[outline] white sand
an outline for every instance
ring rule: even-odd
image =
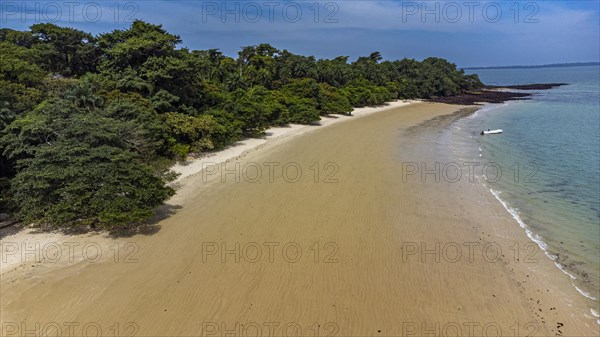
[[[211,165],[223,163],[236,158],[251,150],[255,149],[264,144],[273,140],[285,137],[297,136],[315,129],[328,126],[345,121],[366,116],[381,111],[396,108],[418,102],[418,100],[401,100],[392,102],[383,106],[358,108],[353,110],[352,115],[332,115],[332,117],[323,117],[318,126],[308,125],[292,124],[286,127],[274,127],[266,130],[266,136],[262,138],[255,138],[245,139],[234,144],[221,151],[209,154],[200,158],[189,160],[185,162],[178,163],[171,168],[175,172],[179,174],[178,178],[172,183],[177,184],[186,178],[199,173],[206,167]]]
[[[105,234],[99,235],[95,233],[68,235],[58,232],[38,232],[33,228],[26,228],[19,230],[12,228],[5,228],[1,231],[8,234],[0,240],[0,276],[4,277],[16,272],[20,275],[26,274],[33,268],[43,267],[48,268],[54,265],[75,264],[85,260],[93,264],[110,257],[117,252],[120,247],[114,245],[119,243]]]
[[[117,241],[104,235],[91,234],[79,235],[66,235],[58,232],[42,233],[37,233],[31,228],[25,228],[16,232],[13,227],[3,229],[5,236],[0,239],[0,277],[15,272],[25,272],[30,268],[52,265],[55,263],[43,263],[50,261],[62,262],[75,263],[88,259],[95,259],[95,251],[98,246],[103,259],[114,253],[114,245]],[[184,179],[202,172],[203,167],[223,163],[236,158],[248,152],[276,139],[286,138],[303,134],[310,131],[338,123],[366,116],[373,113],[411,104],[418,101],[406,101],[393,102],[377,107],[368,107],[355,109],[351,116],[337,115],[322,118],[318,126],[314,126],[293,124],[287,127],[276,127],[268,129],[265,137],[247,139],[240,141],[225,149],[196,159],[174,165],[171,169],[181,175],[172,184],[184,184]]]
[[[263,143],[234,160],[238,163],[297,162],[307,167],[313,163],[336,162],[340,168],[334,184],[308,177],[292,184],[280,174],[267,183],[220,181],[216,175],[206,182],[192,171],[176,195],[182,202],[178,211],[160,222],[161,230],[154,235],[137,235],[129,239],[140,247],[133,263],[82,263],[65,269],[48,263],[3,277],[0,313],[3,322],[55,322],[95,323],[108,332],[118,322],[122,326],[132,321],[143,336],[199,335],[204,331],[216,335],[253,335],[289,335],[288,323],[300,326],[297,335],[383,336],[421,335],[437,326],[435,335],[506,335],[540,335],[597,336],[596,319],[584,318],[590,312],[565,276],[543,255],[530,264],[513,257],[514,243],[522,247],[530,240],[488,190],[465,179],[456,183],[425,183],[419,179],[404,181],[400,175],[402,162],[431,162],[440,159],[439,135],[404,131],[439,116],[455,113],[461,106],[438,104],[415,104],[328,128],[306,127]],[[470,258],[449,261],[444,249],[434,251],[434,259],[424,260],[434,246],[454,243],[462,247],[465,243],[496,244],[503,253],[494,263],[480,250]],[[294,261],[278,247],[272,255],[261,249],[262,258],[246,254],[246,248],[234,249],[234,260],[228,258],[235,244],[245,247],[250,243],[269,243],[282,247],[292,242],[305,252]],[[274,321],[280,329],[245,333],[251,322],[260,327]],[[421,258],[406,255],[405,243],[421,246]],[[222,257],[206,255],[206,244],[220,244]],[[482,330],[492,324],[500,329]],[[303,132],[308,136],[289,137]]]

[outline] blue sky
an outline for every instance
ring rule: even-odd
[[[261,1],[165,1],[155,0],[133,1],[14,1],[2,0],[0,26],[22,30],[37,22],[50,22],[65,26],[70,26],[97,34],[127,27],[134,18],[162,25],[169,31],[183,37],[183,47],[194,49],[219,48],[228,55],[235,56],[241,46],[269,43],[280,49],[327,58],[343,55],[354,58],[379,50],[386,59],[409,58],[421,59],[430,56],[444,57],[461,66],[478,66],[600,61],[600,4],[599,0],[539,1],[411,1],[378,0],[312,1],[267,0]]]

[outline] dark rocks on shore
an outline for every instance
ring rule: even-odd
[[[482,89],[477,91],[467,92],[459,95],[443,97],[435,97],[427,100],[431,102],[464,105],[476,105],[484,103],[501,103],[513,100],[523,100],[528,99],[533,93],[528,93],[500,90],[501,89],[528,90],[547,90],[559,86],[566,85],[566,83],[548,83],[544,84],[533,84],[504,86],[486,86]]]
[[[528,93],[522,93],[491,90],[482,90],[475,92],[469,92],[453,96],[437,97],[427,100],[431,102],[464,105],[477,105],[483,103],[502,103],[506,101],[526,99],[532,94]]]
[[[555,87],[567,85],[567,83],[540,83],[538,84],[528,84],[520,85],[498,86],[492,86],[488,85],[484,87],[487,89],[505,89],[528,90],[544,90],[551,89]]]

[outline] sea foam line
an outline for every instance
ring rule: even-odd
[[[600,314],[593,309],[590,309],[591,313],[593,317],[597,318],[597,324],[600,325]]]
[[[580,294],[589,299],[596,301],[597,299],[590,294],[581,289],[575,285],[573,285]],[[592,308],[591,310],[593,310]]]
[[[464,117],[468,119],[473,119],[477,117],[478,117],[479,113],[483,113],[494,109],[503,107],[507,106],[511,103],[507,101],[508,102],[500,103],[487,103],[481,108],[477,110],[473,113],[471,115]]]
[[[540,247],[547,257],[554,261],[558,268],[572,278],[576,280],[576,277],[566,271],[563,266],[562,266],[556,262],[557,256],[549,253],[547,244],[544,242],[542,237],[532,232],[521,218],[517,210],[509,206],[507,202],[500,197],[501,191],[496,191],[490,188],[489,190],[494,196],[512,216],[522,228],[524,228],[526,233],[528,237]]]
[[[554,262],[554,263],[561,271],[567,275],[572,279],[577,279],[577,278],[566,270],[562,265],[555,261]]]
[[[512,216],[519,224],[523,228],[526,230],[527,236],[541,248],[544,252],[554,263],[558,268],[560,270],[574,280],[577,278],[566,270],[564,266],[557,262],[557,256],[550,254],[547,250],[547,244],[542,240],[541,236],[535,234],[530,230],[528,229],[526,224],[520,217],[517,210],[510,207],[500,196],[501,192],[489,188],[489,190],[494,196]],[[571,282],[571,283],[580,294],[586,298],[591,299],[589,300],[597,301],[597,298],[594,297],[589,293],[581,289]],[[594,317],[599,318],[600,316],[595,310],[590,308],[591,313]],[[600,326],[600,319],[597,319],[596,323]]]
[[[484,180],[478,179],[480,183],[486,187],[490,192],[500,203],[505,209],[522,228],[524,228],[527,235],[532,241],[536,243],[561,271],[566,274],[572,279],[577,279],[575,276],[568,272],[561,264],[557,262],[558,256],[549,253],[547,249],[547,245],[543,240],[541,236],[536,234],[529,230],[527,225],[521,218],[517,209],[510,207],[507,202],[500,197],[501,191],[494,190],[484,183],[485,175],[483,175]],[[493,109],[504,107],[510,104],[512,102],[506,102],[503,104],[487,104],[482,108],[476,112],[486,112]],[[580,294],[585,297],[592,300],[597,301],[597,299],[590,294],[577,287],[575,284],[571,283]],[[600,315],[595,310],[590,308],[592,314],[597,320],[597,324],[600,325]],[[479,157],[482,157],[482,148],[478,145]],[[467,117],[469,119],[473,118],[478,115],[477,113]]]

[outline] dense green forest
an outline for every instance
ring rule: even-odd
[[[217,150],[241,138],[261,136],[267,127],[292,123],[315,124],[323,114],[347,114],[355,107],[374,105],[397,99],[454,95],[483,86],[476,75],[466,75],[453,64],[441,58],[428,58],[420,62],[412,59],[385,62],[378,51],[351,62],[344,55],[333,59],[318,59],[277,49],[267,44],[243,47],[236,58],[226,56],[218,50],[190,50],[177,47],[182,41],[159,26],[136,20],[130,28],[95,36],[79,30],[48,24],[35,24],[27,32],[0,28],[0,213],[9,210],[21,222],[65,228],[118,228],[143,222],[175,192],[166,184],[172,177],[168,168],[175,161],[191,154]]]

